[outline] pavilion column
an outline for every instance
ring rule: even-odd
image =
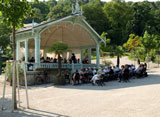
[[[88,59],[90,65],[91,63],[91,48],[88,48]]]
[[[100,43],[97,43],[96,48],[96,63],[98,68],[100,64],[100,52],[99,47],[100,49],[99,44]]]
[[[41,35],[37,34],[34,39],[35,39],[35,63],[40,63],[40,36]]]
[[[25,40],[25,62],[28,62],[28,40]]]
[[[20,42],[18,41],[16,41],[16,60],[20,60]]]
[[[43,56],[45,60],[47,57],[47,50],[45,49],[43,49]]]
[[[83,53],[83,49],[81,49],[81,64],[84,58]]]

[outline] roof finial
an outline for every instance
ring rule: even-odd
[[[79,5],[78,0],[76,0],[76,4],[75,9],[76,13],[80,13],[80,9]]]
[[[83,11],[81,6],[81,17],[83,15]]]
[[[32,19],[32,36],[34,32],[34,19]]]
[[[72,3],[72,14],[74,14],[74,7]]]

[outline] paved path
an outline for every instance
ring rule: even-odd
[[[0,117],[27,117],[29,116],[34,117],[38,117],[42,116],[51,117],[57,116],[58,117],[64,117],[68,116],[77,117],[160,117],[160,110],[159,112],[160,106],[160,67],[152,70],[149,77],[142,79],[132,79],[130,83],[118,83],[117,81],[107,82],[105,87],[91,86],[91,84],[77,86],[73,86],[69,85],[65,86],[54,86],[51,84],[46,85],[36,86],[29,87],[29,91],[30,109],[25,109],[26,104],[25,99],[25,92],[22,86],[21,92],[21,107],[18,112],[14,113],[10,113],[11,97],[11,87],[7,86],[7,97],[5,101],[6,103],[5,107],[9,108],[5,112],[0,111]],[[2,84],[0,84],[0,97],[2,94]],[[0,98],[0,107],[2,102]]]

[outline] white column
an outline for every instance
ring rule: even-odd
[[[28,40],[25,40],[25,62],[28,62]]]
[[[37,34],[34,39],[35,39],[35,63],[40,63],[40,36],[41,35]]]
[[[83,49],[81,49],[81,64],[83,60],[84,59],[83,54]]]
[[[99,47],[99,43],[97,43],[96,48],[96,62],[98,68],[100,64],[100,54]]]
[[[45,60],[47,58],[47,54],[46,49],[43,49],[43,56]]]
[[[18,41],[16,41],[16,60],[20,60],[20,42]]]
[[[90,65],[91,63],[91,48],[88,48],[88,59]]]

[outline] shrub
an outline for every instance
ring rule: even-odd
[[[110,61],[104,60],[102,63],[106,66],[110,66],[114,64]]]

